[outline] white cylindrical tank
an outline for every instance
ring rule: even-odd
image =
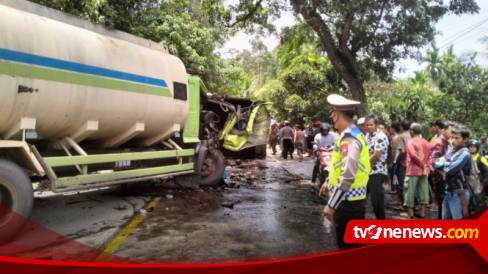
[[[178,58],[169,54],[163,46],[149,46],[108,35],[72,24],[52,19],[2,4],[0,0],[0,139],[20,139],[22,130],[34,127],[39,139],[53,139],[69,136],[79,142],[85,138],[99,140],[104,147],[117,147],[132,139],[140,140],[141,144],[150,145],[170,137],[182,128],[187,118],[189,106],[187,73],[183,64]]]

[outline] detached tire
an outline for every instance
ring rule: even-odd
[[[200,186],[213,186],[219,183],[221,179],[225,169],[225,159],[221,151],[214,149],[208,151],[203,163],[202,168],[200,174]]]
[[[33,205],[33,191],[32,184],[24,171],[17,165],[9,161],[0,159],[0,241],[6,241],[11,240],[20,230],[27,220],[26,218],[30,215]]]
[[[264,145],[260,145],[255,147],[255,154],[256,158],[258,158],[262,159],[266,158],[267,152],[267,146],[266,144]]]

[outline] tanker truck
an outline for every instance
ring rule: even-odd
[[[29,216],[33,205],[33,183],[57,193],[165,178],[173,178],[176,183],[187,187],[210,186],[219,182],[225,169],[225,160],[220,148],[235,151],[261,146],[267,142],[270,119],[264,103],[243,99],[209,98],[199,78],[188,74],[182,61],[169,53],[166,46],[122,32],[110,29],[27,1],[11,0],[0,0],[0,238],[5,239],[13,235],[21,224],[13,216]]]

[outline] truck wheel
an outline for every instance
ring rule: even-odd
[[[267,146],[266,144],[264,145],[260,145],[255,147],[255,153],[257,158],[261,158],[262,159],[266,158],[267,150]]]
[[[26,218],[30,215],[33,205],[33,191],[32,184],[24,171],[18,166],[12,162],[0,159],[0,241],[7,241],[13,238],[20,230],[27,220]],[[19,214],[23,216],[22,218]]]
[[[200,186],[212,186],[217,184],[221,179],[225,169],[225,159],[221,151],[214,149],[208,151],[203,163],[201,171]]]

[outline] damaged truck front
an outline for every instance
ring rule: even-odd
[[[28,217],[33,205],[33,182],[56,193],[164,178],[173,178],[179,185],[191,187],[214,185],[220,181],[225,168],[225,160],[221,150],[222,146],[234,151],[266,144],[269,116],[263,104],[246,100],[231,102],[202,96],[200,78],[188,75],[180,59],[170,54],[165,46],[121,32],[106,28],[30,2],[18,0],[0,0],[0,117],[0,240],[11,238],[22,224],[22,218],[16,218],[17,214]]]
[[[261,158],[266,156],[266,147],[269,137],[270,119],[270,115],[266,107],[266,103],[264,102],[241,98],[204,98],[203,103],[204,109],[210,111],[216,119],[214,123],[220,132],[219,139],[223,150],[226,155],[241,157],[257,157]]]

